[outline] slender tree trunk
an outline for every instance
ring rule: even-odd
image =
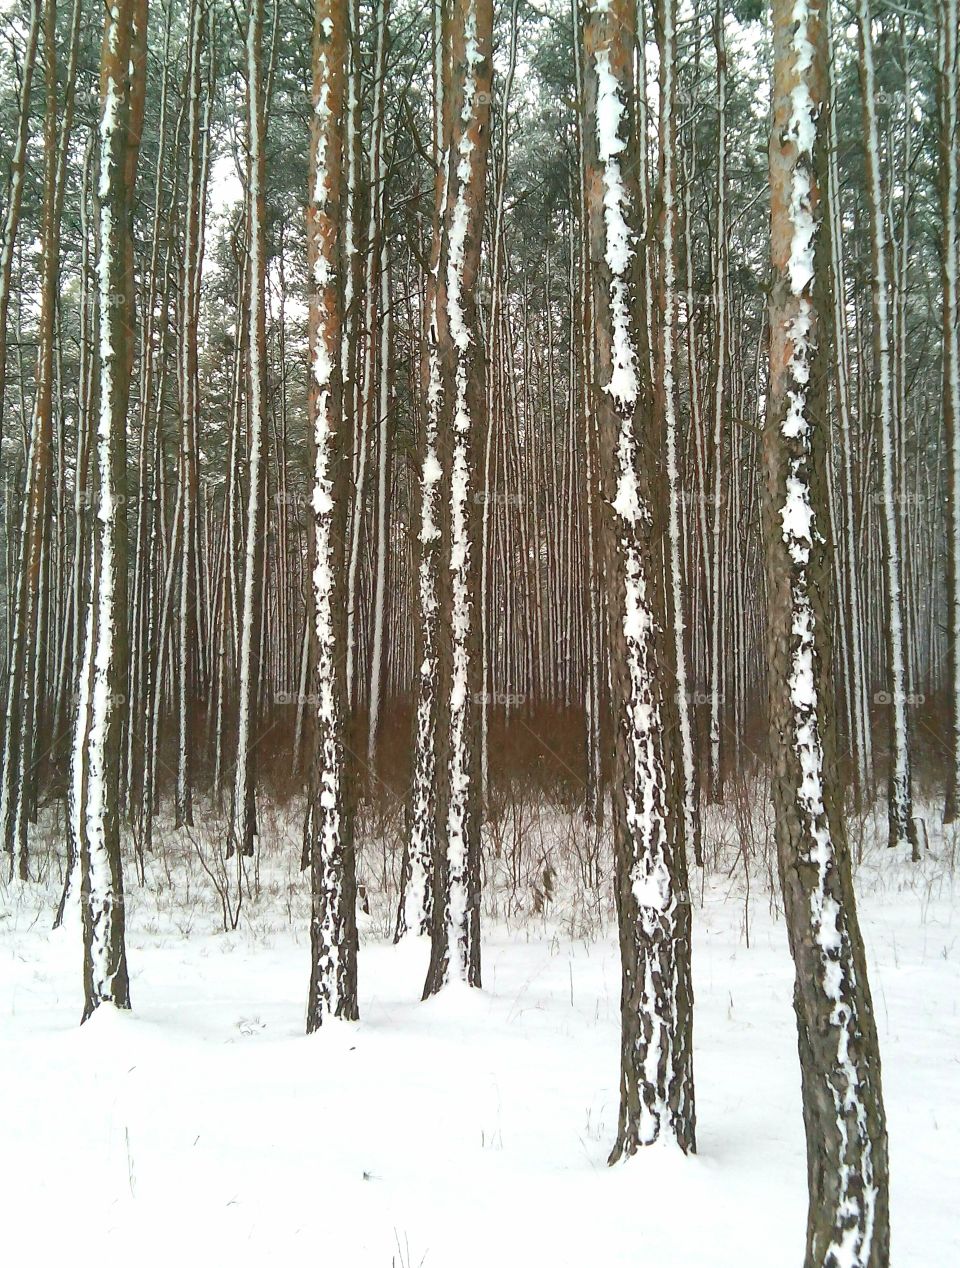
[[[383,231],[383,204],[386,169],[384,153],[384,128],[389,8],[390,0],[376,0],[376,40],[374,58],[373,119],[369,153],[367,234],[364,267],[364,297],[362,338],[363,356],[361,362],[357,348],[358,374],[355,421],[356,431],[348,569],[347,624],[347,671],[348,699],[351,709],[356,709],[359,695],[359,643],[361,573],[360,564],[363,545],[366,501],[366,477],[370,426],[376,407],[376,328],[378,305],[380,248]]]
[[[714,245],[715,351],[713,406],[713,475],[711,499],[713,517],[710,614],[710,761],[709,765],[710,799],[717,802],[723,799],[723,773],[721,763],[721,733],[724,711],[723,661],[726,654],[723,637],[723,603],[722,575],[725,571],[721,527],[723,504],[723,448],[728,350],[727,303],[728,293],[728,254],[726,209],[727,189],[727,70],[724,20],[726,7],[718,3],[714,15],[714,38],[717,55],[718,156],[716,198],[717,205],[716,240]]]
[[[948,459],[948,609],[947,636],[950,712],[949,757],[944,822],[953,823],[960,813],[960,33],[960,7],[957,0],[940,0],[938,30],[938,98],[940,114],[940,181],[942,224],[942,322],[943,328],[944,422]]]
[[[448,491],[443,514],[440,687],[437,740],[438,786],[431,960],[424,989],[425,998],[443,987],[451,972],[469,985],[480,986],[480,831],[476,720],[479,681],[478,562],[480,539],[476,502],[476,457],[483,437],[484,361],[475,295],[480,258],[488,151],[492,62],[492,0],[455,0],[444,35],[450,40],[449,106],[452,116],[437,309],[437,336],[442,388],[438,436],[440,461]]]
[[[481,648],[480,741],[481,801],[485,812],[489,797],[489,764],[488,743],[491,679],[489,659],[490,591],[489,580],[491,481],[493,447],[496,433],[495,386],[498,373],[496,333],[501,322],[503,251],[503,217],[509,154],[509,111],[517,57],[519,0],[511,0],[508,64],[502,92],[499,136],[500,146],[494,195],[494,214],[491,238],[491,263],[490,306],[488,324],[489,355],[487,369],[486,396],[487,431],[484,449],[480,596]]]
[[[264,111],[261,52],[263,32],[263,0],[250,0],[247,17],[246,46],[248,167],[247,172],[248,238],[248,484],[244,534],[242,609],[239,624],[239,708],[232,823],[228,852],[252,857],[257,830],[257,773],[256,750],[259,734],[261,659],[262,586],[264,555],[267,412],[266,385],[266,273]]]
[[[178,661],[175,674],[177,721],[177,772],[175,805],[177,826],[192,825],[192,772],[193,756],[192,713],[197,693],[197,613],[198,593],[194,525],[197,507],[198,467],[197,445],[199,401],[198,340],[202,202],[204,198],[201,138],[201,63],[205,13],[202,0],[191,0],[189,19],[187,89],[187,200],[181,290],[179,369],[180,391],[180,442],[178,476],[181,503],[178,614]]]
[[[437,794],[437,717],[439,689],[439,650],[438,646],[440,533],[439,484],[443,473],[438,459],[438,436],[442,393],[438,316],[438,299],[443,217],[447,187],[451,117],[450,105],[444,90],[449,73],[449,45],[445,37],[444,0],[433,0],[433,128],[434,198],[430,266],[425,282],[421,367],[424,401],[420,493],[419,556],[417,577],[418,653],[411,789],[396,930],[397,942],[409,931],[422,936],[431,929],[433,918],[433,862],[436,846],[435,810]]]
[[[677,762],[681,792],[684,844],[699,865],[703,863],[700,838],[698,785],[695,772],[687,648],[687,597],[681,550],[681,475],[678,451],[677,390],[675,367],[676,331],[676,243],[679,221],[676,192],[676,17],[674,0],[659,0],[657,30],[660,53],[660,196],[662,204],[660,233],[661,259],[658,290],[660,326],[655,359],[657,381],[654,396],[658,415],[657,440],[662,436],[666,454],[667,539],[666,548],[666,607],[672,644],[672,666],[675,682],[676,718],[679,732]]]
[[[860,35],[864,133],[873,271],[874,358],[877,377],[878,409],[881,446],[881,478],[884,581],[887,602],[886,623],[887,674],[890,687],[892,720],[889,789],[889,846],[910,845],[914,859],[919,858],[916,826],[913,819],[911,764],[907,715],[907,686],[901,546],[897,509],[894,394],[888,284],[888,254],[883,210],[876,100],[877,93],[870,0],[858,0],[857,16]]]
[[[839,420],[843,499],[844,562],[849,620],[849,656],[845,679],[850,708],[855,771],[855,802],[869,795],[872,784],[872,738],[870,729],[869,696],[865,661],[863,600],[856,532],[853,448],[850,412],[849,345],[846,318],[846,281],[839,201],[838,135],[834,105],[835,87],[831,76],[829,122],[829,150],[825,218],[826,238],[830,249],[834,376]],[[830,8],[824,12],[830,44]]]
[[[391,472],[390,425],[392,386],[390,357],[392,332],[389,258],[385,241],[381,250],[380,273],[380,337],[378,401],[377,406],[377,489],[376,514],[377,522],[372,623],[367,762],[371,775],[376,771],[377,746],[385,681],[385,654],[384,643],[388,601],[387,593],[390,529],[390,476]]]
[[[31,0],[30,19],[24,51],[20,81],[19,108],[16,136],[10,166],[10,176],[0,232],[0,441],[3,436],[3,419],[6,379],[7,330],[15,251],[20,220],[30,120],[30,104],[43,7],[42,0]]]
[[[59,277],[58,154],[56,0],[44,0],[44,72],[46,83],[46,109],[44,127],[45,169],[41,237],[41,290],[36,385],[26,462],[23,514],[13,607],[10,662],[8,667],[0,791],[0,825],[5,849],[12,853],[11,866],[23,880],[28,875],[27,836],[29,787],[39,703],[34,681],[38,655],[41,594],[41,558],[49,528],[49,484],[51,477],[53,429],[53,391],[56,295]]]

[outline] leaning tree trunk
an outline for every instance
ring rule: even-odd
[[[796,968],[794,998],[798,1027],[809,1186],[806,1268],[846,1265],[879,1268],[889,1262],[886,1136],[877,1039],[836,778],[835,741],[829,678],[829,620],[832,601],[826,487],[827,436],[825,338],[830,313],[820,232],[827,137],[827,40],[818,5],[774,0],[774,115],[770,151],[772,288],[770,294],[770,379],[764,441],[765,484],[763,514],[768,603],[769,718],[777,848],[790,947]]]
[[[690,976],[690,906],[683,849],[674,816],[669,815],[662,714],[664,657],[658,644],[650,534],[651,510],[646,476],[638,462],[643,367],[633,323],[638,301],[637,240],[636,135],[629,118],[633,89],[634,6],[627,0],[588,0],[583,30],[586,82],[584,141],[595,333],[598,350],[595,399],[605,519],[602,546],[607,591],[611,690],[615,731],[613,794],[616,889],[622,963],[620,1120],[611,1163],[659,1139],[673,1140],[686,1152],[696,1148],[692,1064],[692,988]]]
[[[101,56],[97,255],[97,288],[99,401],[95,439],[96,497],[97,511],[72,757],[71,826],[80,860],[85,1000],[83,1021],[105,1001],[126,1009],[130,1004],[125,945],[119,802],[120,752],[120,702],[124,688],[126,594],[124,490],[125,484],[125,434],[135,334],[131,221],[134,182],[142,124],[145,83],[147,0],[117,0],[106,12]]]
[[[437,339],[441,370],[441,398],[437,445],[447,493],[443,508],[440,625],[441,664],[437,740],[438,786],[431,960],[424,989],[425,998],[442,988],[452,970],[468,985],[480,986],[480,830],[476,720],[479,679],[478,578],[479,530],[476,502],[476,456],[481,450],[485,373],[475,294],[480,258],[488,154],[492,60],[492,0],[456,0],[443,32],[450,43],[448,90],[452,117],[437,308]]]
[[[353,438],[343,410],[341,366],[343,267],[345,260],[342,219],[344,139],[343,117],[349,37],[347,0],[315,0],[311,173],[307,217],[311,294],[309,334],[311,375],[309,404],[313,433],[314,483],[313,489],[312,660],[316,705],[313,786],[305,836],[312,877],[311,970],[306,1030],[316,1031],[328,1017],[358,1018],[356,897],[351,780],[345,764],[344,728],[347,705],[345,539]]]

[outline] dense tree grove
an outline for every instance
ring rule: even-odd
[[[222,824],[213,858],[226,927],[237,927],[268,801],[301,809],[312,902],[308,1028],[357,1015],[358,871],[365,825],[376,816],[396,888],[396,935],[431,938],[425,998],[453,979],[481,985],[481,890],[492,827],[516,797],[570,809],[597,833],[610,822],[623,967],[621,1101],[615,1159],[662,1137],[695,1149],[689,871],[703,862],[706,806],[771,795],[797,993],[811,1194],[807,1264],[886,1262],[886,1143],[875,1036],[843,817],[883,799],[891,845],[920,858],[930,812],[955,820],[960,794],[960,307],[957,0],[775,0],[772,13],[754,0],[246,0],[116,0],[13,0],[4,6],[0,69],[0,824],[11,876],[30,879],[34,825],[59,816],[64,914],[83,911],[86,1007],[129,1006],[122,887],[140,882],[159,833]]]

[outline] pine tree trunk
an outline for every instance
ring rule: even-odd
[[[309,334],[311,374],[309,404],[313,435],[314,480],[312,502],[313,571],[312,578],[312,680],[317,699],[314,737],[313,786],[305,835],[311,865],[311,973],[307,1013],[307,1032],[315,1031],[331,1016],[352,1020],[358,1017],[356,894],[353,831],[352,780],[345,760],[344,729],[347,707],[345,539],[353,437],[343,408],[341,362],[343,276],[346,257],[342,222],[344,149],[343,116],[350,31],[346,0],[315,0],[311,166],[307,218],[311,300]]]
[[[0,239],[0,441],[3,436],[3,418],[6,381],[6,361],[9,303],[12,285],[14,258],[22,205],[24,177],[29,136],[31,96],[43,7],[42,0],[32,0],[19,86],[20,105],[14,146],[10,164],[9,188],[6,195]]]
[[[796,968],[794,1002],[797,1018],[807,1147],[809,1203],[805,1268],[844,1264],[875,1268],[888,1264],[887,1147],[877,1040],[836,779],[835,742],[829,674],[829,618],[832,602],[826,497],[825,329],[828,319],[827,275],[819,245],[827,135],[827,39],[817,5],[803,5],[799,20],[795,0],[774,0],[773,129],[770,146],[772,287],[770,294],[770,385],[764,440],[765,481],[763,515],[767,584],[770,729],[776,838],[789,941]]]
[[[475,294],[480,258],[488,151],[492,60],[492,0],[456,0],[444,32],[450,43],[444,110],[452,114],[451,141],[447,157],[447,186],[438,280],[437,337],[442,386],[437,451],[447,491],[442,513],[439,706],[437,721],[438,784],[431,959],[424,990],[425,998],[441,989],[452,972],[470,986],[480,986],[480,834],[477,726],[477,698],[479,686],[479,571],[480,526],[477,513],[477,459],[483,439],[484,361]]]
[[[600,473],[605,519],[601,548],[607,589],[611,690],[615,730],[613,793],[616,888],[622,965],[620,1122],[611,1163],[659,1139],[673,1140],[686,1152],[696,1148],[692,1066],[692,987],[690,977],[690,907],[682,843],[669,814],[662,715],[664,657],[656,639],[650,498],[647,477],[638,460],[644,367],[633,323],[638,301],[636,139],[630,114],[633,86],[634,9],[629,0],[592,0],[586,5],[583,32],[586,73],[585,146],[594,314],[598,359],[594,400],[598,424]]]
[[[944,418],[948,467],[948,618],[947,622],[948,690],[950,705],[949,760],[944,817],[945,824],[954,822],[960,814],[960,32],[960,7],[957,0],[940,0],[938,32],[938,99],[940,114],[940,179],[942,222],[942,324],[943,328]]]
[[[419,555],[417,574],[417,671],[411,788],[395,937],[398,942],[408,931],[421,936],[431,930],[433,917],[433,863],[436,847],[437,750],[439,577],[439,483],[442,473],[437,455],[441,396],[441,375],[437,312],[443,217],[446,198],[449,137],[452,120],[444,90],[449,72],[449,48],[445,37],[444,0],[433,0],[433,158],[435,173],[431,252],[424,298],[421,369],[423,396],[423,441],[419,492],[420,496]]]
[[[658,0],[657,31],[660,54],[660,228],[661,260],[658,292],[659,338],[654,338],[656,381],[654,396],[657,419],[657,441],[664,444],[666,455],[666,608],[671,643],[675,706],[674,710],[678,731],[675,759],[680,796],[685,849],[702,865],[698,786],[695,770],[688,667],[687,590],[681,553],[681,519],[682,497],[678,434],[678,398],[675,366],[676,334],[676,243],[679,220],[676,193],[676,16],[674,0]]]
[[[875,368],[877,381],[881,460],[882,536],[884,556],[884,581],[887,605],[885,630],[887,671],[892,719],[888,807],[890,847],[909,844],[915,861],[919,856],[916,826],[913,819],[911,761],[907,714],[906,643],[903,588],[902,547],[897,507],[894,394],[888,284],[888,252],[883,208],[878,129],[876,113],[876,83],[870,0],[858,0],[857,15],[860,35],[864,133],[873,272],[873,312]]]
[[[177,723],[176,824],[192,826],[193,711],[197,692],[197,615],[198,593],[194,527],[197,510],[198,467],[197,445],[199,404],[198,341],[202,202],[204,198],[201,141],[201,62],[205,15],[202,0],[191,0],[189,19],[187,87],[187,199],[181,289],[181,310],[179,327],[180,441],[178,477],[181,512],[179,548],[178,661],[175,672]]]
[[[238,733],[232,819],[228,855],[253,856],[257,831],[257,771],[256,750],[259,734],[264,551],[267,417],[265,175],[265,119],[261,57],[264,0],[250,0],[246,33],[247,123],[248,149],[247,188],[249,282],[247,292],[248,311],[248,483],[244,530],[242,600],[239,627]]]
[[[44,72],[46,83],[46,109],[44,125],[45,168],[41,236],[41,287],[35,396],[26,461],[26,482],[13,608],[10,663],[8,668],[0,793],[0,827],[4,848],[12,854],[11,864],[22,880],[28,876],[27,835],[29,790],[39,703],[35,689],[41,598],[41,557],[49,530],[49,486],[51,475],[53,428],[53,391],[56,295],[59,277],[58,154],[56,0],[44,0]]]
[[[84,1021],[105,1001],[126,1009],[130,1004],[125,944],[119,801],[120,763],[120,708],[125,685],[126,576],[124,495],[125,483],[125,433],[135,333],[133,250],[130,221],[143,115],[147,9],[146,0],[118,0],[106,13],[101,56],[97,252],[97,291],[99,399],[95,443],[97,512],[73,748],[71,826],[81,870],[81,899],[84,942]]]

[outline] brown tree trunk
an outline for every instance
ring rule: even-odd
[[[637,450],[644,403],[651,398],[633,318],[638,309],[636,143],[629,105],[633,98],[634,6],[627,0],[592,0],[586,5],[583,32],[586,78],[584,141],[597,366],[594,400],[599,434],[599,466],[605,519],[601,545],[607,595],[611,689],[615,732],[613,792],[614,846],[622,970],[621,1017],[622,1028],[620,1122],[611,1162],[661,1138],[674,1140],[685,1152],[696,1148],[692,1064],[692,986],[690,978],[690,907],[684,854],[675,816],[669,814],[662,717],[664,649],[657,645],[650,490]]]
[[[770,731],[776,838],[789,941],[796,968],[794,1002],[797,1019],[807,1146],[809,1201],[805,1268],[842,1264],[879,1268],[889,1262],[886,1135],[877,1040],[841,808],[835,784],[836,757],[829,669],[829,618],[832,602],[826,494],[825,333],[829,319],[826,270],[819,248],[827,132],[827,39],[815,5],[797,22],[793,0],[774,0],[773,130],[769,150],[771,198],[770,382],[764,440],[763,527],[767,576]]]
[[[353,820],[354,778],[345,757],[344,730],[347,710],[346,617],[346,529],[353,437],[343,409],[341,351],[344,256],[343,227],[344,102],[350,30],[347,0],[315,0],[311,168],[307,218],[311,298],[310,321],[310,413],[313,426],[314,483],[312,501],[313,576],[311,648],[316,699],[313,783],[305,837],[312,877],[311,971],[306,1030],[313,1032],[329,1017],[357,1019],[357,934]]]
[[[105,1001],[126,1009],[130,1004],[125,945],[119,806],[121,706],[125,687],[126,606],[125,435],[135,333],[134,279],[131,219],[135,176],[143,118],[147,9],[146,0],[119,0],[106,12],[101,57],[100,94],[99,221],[97,237],[99,406],[95,439],[97,513],[90,592],[86,613],[83,663],[80,668],[72,770],[71,823],[80,862],[84,954],[85,1020]]]
[[[437,714],[437,767],[438,777],[432,946],[424,998],[443,987],[451,971],[471,986],[480,986],[480,836],[477,725],[477,696],[479,688],[479,534],[477,457],[481,453],[485,372],[475,293],[480,260],[488,151],[492,60],[492,0],[455,0],[444,33],[450,44],[448,85],[452,118],[451,146],[447,155],[447,192],[438,282],[437,339],[442,388],[438,435],[438,454],[446,495],[442,500],[439,703]]]

